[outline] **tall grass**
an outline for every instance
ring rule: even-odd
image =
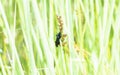
[[[120,21],[120,0],[58,0],[4,0],[0,0],[0,75],[119,75],[120,73]],[[61,16],[63,23],[63,31],[62,35],[66,34],[67,35],[64,39],[63,43],[60,39],[60,45],[57,47],[55,46],[56,34],[60,31],[57,16]],[[63,45],[64,41],[67,44]]]

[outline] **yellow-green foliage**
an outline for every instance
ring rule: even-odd
[[[0,0],[0,75],[120,75],[120,0]],[[56,35],[61,31],[61,38],[56,41],[61,42],[57,48],[55,45]],[[59,20],[57,16],[62,16]]]

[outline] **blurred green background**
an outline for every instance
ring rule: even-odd
[[[0,0],[0,75],[120,75],[120,0]],[[61,16],[61,20],[63,23],[62,27],[63,27],[62,37],[64,40],[60,39],[60,44],[57,48],[55,45],[56,36],[60,31],[59,24],[59,19],[57,19],[57,16]],[[68,36],[63,37],[64,33]]]

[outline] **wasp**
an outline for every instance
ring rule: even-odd
[[[57,48],[59,44],[60,45],[61,33],[60,31],[56,36],[56,39],[55,44]]]

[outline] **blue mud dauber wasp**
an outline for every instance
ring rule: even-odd
[[[55,44],[57,48],[59,44],[60,45],[61,33],[60,31],[56,36],[56,39]]]

